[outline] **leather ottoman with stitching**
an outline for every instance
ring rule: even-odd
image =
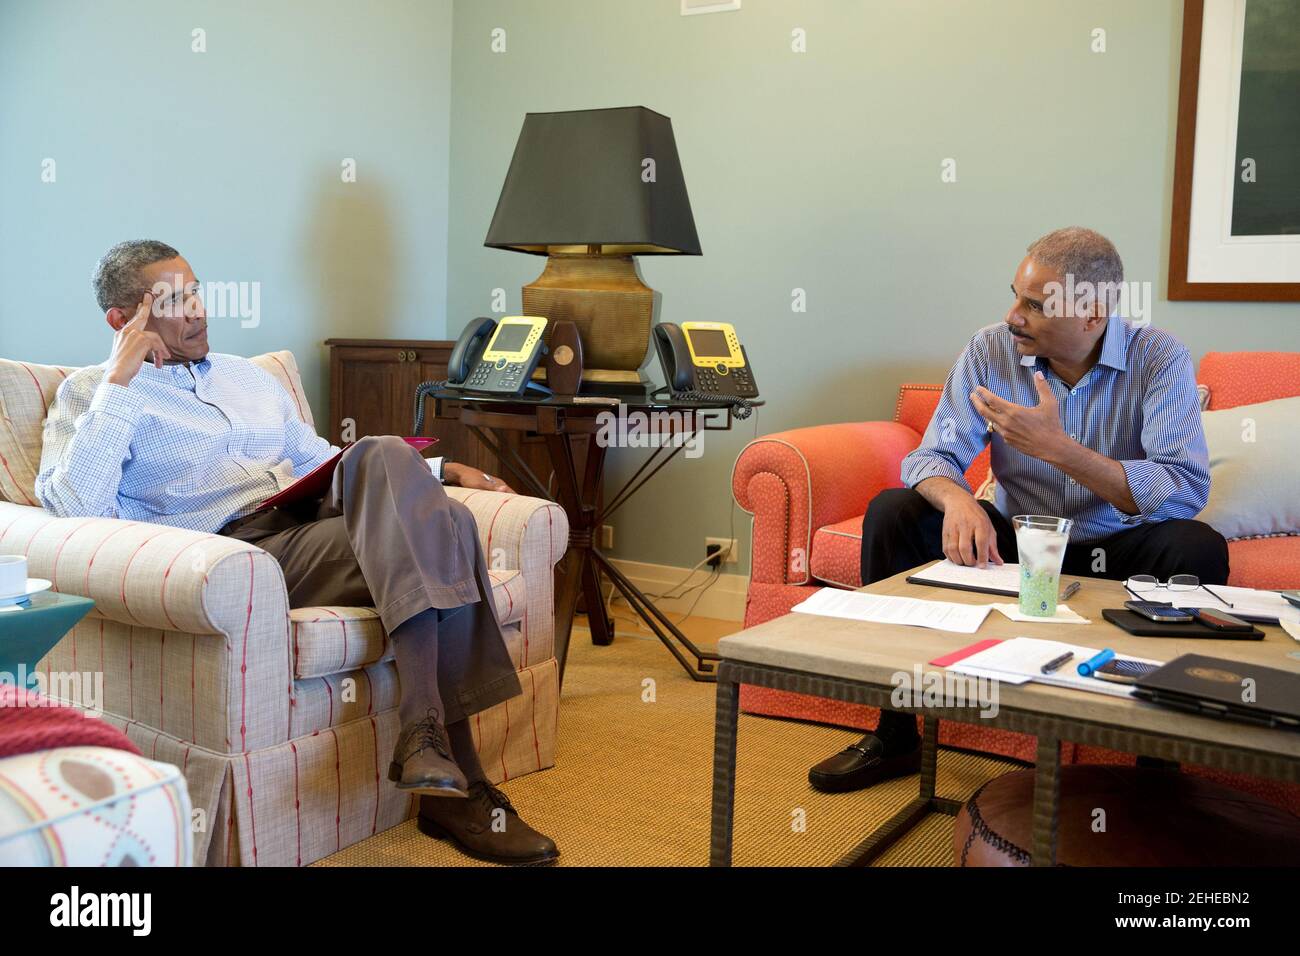
[[[1077,765],[1061,768],[1057,864],[1069,866],[1300,866],[1300,818],[1255,796],[1180,772],[1136,767]],[[967,802],[957,816],[953,839],[954,859],[957,866],[1029,866],[1032,838],[1034,771],[1030,769],[1007,774],[985,783]]]

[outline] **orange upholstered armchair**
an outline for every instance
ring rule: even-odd
[[[753,515],[752,566],[744,625],[752,626],[786,613],[816,589],[828,585],[850,588],[859,587],[861,524],[869,501],[882,490],[900,486],[901,459],[917,446],[940,397],[941,385],[910,384],[901,386],[893,421],[829,424],[792,430],[761,437],[742,449],[733,469],[733,495],[740,506]],[[1209,411],[1300,395],[1300,352],[1207,353],[1200,365],[1198,379],[1209,390]],[[1300,587],[1300,535],[1230,541],[1231,584],[1275,589]],[[756,687],[742,687],[741,706],[746,712],[865,728],[874,726],[877,712],[871,708]],[[1032,760],[1036,749],[1032,737],[947,721],[940,728],[940,743]],[[988,451],[984,451],[965,474],[978,495],[988,477]],[[1091,748],[1067,745],[1062,759],[1095,759],[1102,753]]]

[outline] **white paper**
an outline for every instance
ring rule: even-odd
[[[1121,697],[1132,696],[1133,685],[1114,682],[1078,674],[1077,666],[1099,653],[1101,649],[1025,637],[1016,637],[999,643],[952,664],[949,669],[958,673],[992,678],[1015,684],[1032,681]],[[1071,652],[1074,656],[1057,670],[1049,674],[1040,673],[1043,666],[1066,652]],[[1155,664],[1164,662],[1124,655],[1124,659]]]
[[[1088,619],[1084,618],[1064,604],[1058,604],[1056,614],[1051,617],[1034,616],[1023,614],[1019,609],[1019,603],[995,603],[990,606],[1011,620],[1019,622],[1045,623],[1086,624],[1093,623]]]
[[[971,605],[897,597],[884,596],[832,588],[822,588],[791,610],[802,613],[881,623],[923,627],[968,634],[976,632],[991,609],[988,605]]]
[[[912,576],[916,582],[957,585],[1007,592],[1011,594],[1019,594],[1020,568],[1018,563],[1008,563],[998,566],[990,564],[984,568],[961,566],[946,559]]]
[[[1202,608],[1219,610],[1241,618],[1261,618],[1275,623],[1291,606],[1278,592],[1239,587],[1211,585],[1212,593],[1203,587],[1190,591],[1172,591],[1164,587],[1140,593],[1142,600],[1169,602],[1178,608]],[[1225,601],[1216,600],[1213,595],[1221,596]]]

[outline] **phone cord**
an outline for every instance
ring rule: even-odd
[[[753,414],[753,407],[750,401],[744,398],[733,396],[728,396],[698,391],[674,391],[669,393],[674,400],[707,403],[715,403],[725,400],[731,407],[734,418],[738,420],[745,420]],[[655,392],[666,390],[661,388]]]
[[[425,414],[425,403],[427,396],[443,388],[447,384],[446,380],[424,381],[416,386],[414,405],[414,421],[412,431],[412,436],[419,436],[423,427]]]

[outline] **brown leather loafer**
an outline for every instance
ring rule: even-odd
[[[462,801],[421,798],[417,824],[420,831],[430,837],[453,840],[463,852],[473,857],[490,862],[511,865],[542,865],[554,862],[560,853],[553,841],[524,823],[504,793],[485,781],[476,781],[469,788],[469,799]]]
[[[408,725],[400,733],[389,769],[388,777],[401,790],[436,796],[468,797],[468,783],[463,773],[453,759],[447,734],[435,711],[430,710],[425,719]]]
[[[878,738],[868,733],[862,740],[811,768],[808,775],[810,785],[818,791],[832,793],[847,792],[864,789],[886,780],[920,772],[920,741],[918,736],[910,747],[905,741],[901,746],[892,743],[889,748]]]

